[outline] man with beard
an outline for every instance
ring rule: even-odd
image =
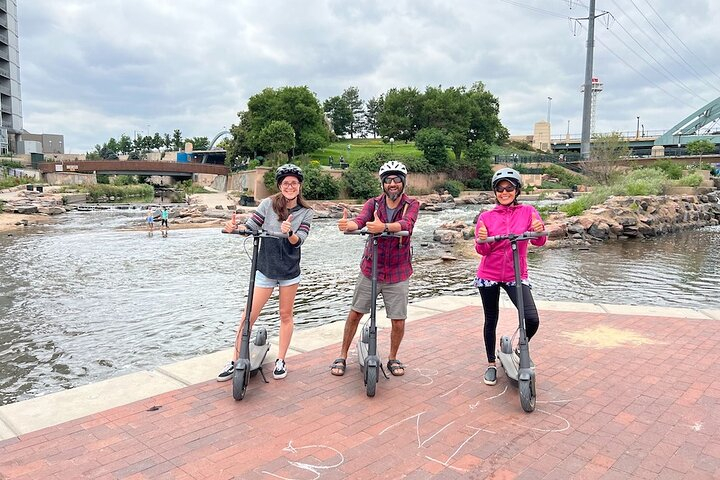
[[[392,323],[389,358],[387,366],[392,375],[401,377],[405,372],[405,367],[397,358],[397,353],[403,337],[407,312],[409,285],[409,279],[412,274],[410,237],[419,212],[419,202],[403,193],[406,185],[407,169],[403,163],[395,161],[389,161],[382,165],[379,171],[383,192],[380,196],[370,199],[365,203],[360,214],[352,220],[348,219],[346,210],[337,224],[340,231],[353,231],[365,227],[367,231],[374,234],[405,231],[409,232],[409,237],[382,237],[378,239],[377,286],[377,294],[382,293],[387,314]],[[361,262],[361,271],[356,284],[351,308],[346,321],[340,355],[331,365],[331,373],[336,376],[344,376],[349,348],[363,314],[370,313],[371,301],[372,244],[368,241]]]

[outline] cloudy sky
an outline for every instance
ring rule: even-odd
[[[66,152],[80,153],[121,134],[182,131],[184,137],[212,136],[237,121],[237,112],[245,109],[248,98],[268,86],[307,85],[322,101],[356,85],[365,101],[394,87],[469,86],[479,80],[499,99],[502,123],[514,134],[531,134],[534,123],[550,116],[553,135],[580,135],[587,32],[587,17],[589,0],[353,0],[262,0],[19,0],[20,68],[25,129],[33,133],[57,133],[65,135]],[[597,102],[597,131],[635,132],[638,121],[648,133],[666,130],[720,94],[720,57],[717,52],[720,12],[714,0],[597,0],[597,18],[594,74],[604,85]]]

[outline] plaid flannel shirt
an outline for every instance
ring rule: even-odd
[[[361,212],[353,221],[362,229],[368,221],[373,221],[376,210],[380,219],[385,223],[392,223],[399,222],[403,231],[408,231],[410,235],[406,237],[390,237],[378,239],[378,255],[377,270],[378,282],[387,283],[397,283],[408,279],[413,273],[411,261],[412,254],[411,245],[411,237],[419,210],[419,202],[414,199],[403,194],[392,219],[387,218],[385,194],[378,197],[370,199],[365,203]],[[361,272],[369,279],[372,275],[372,243],[368,241],[363,254],[361,264]]]

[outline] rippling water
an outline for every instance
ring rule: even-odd
[[[221,235],[218,229],[173,230],[164,239],[157,230],[151,238],[143,231],[123,230],[130,223],[141,224],[136,212],[121,211],[79,212],[64,215],[58,224],[45,226],[33,233],[0,237],[0,404],[7,403],[223,349],[232,345],[236,323],[246,292],[251,242],[237,236]],[[720,275],[716,258],[720,248],[720,228],[712,227],[657,239],[610,243],[587,249],[540,250],[530,257],[530,273],[537,299],[708,308],[720,308],[717,287]],[[303,279],[296,303],[297,329],[345,319],[362,251],[362,238],[339,235],[333,220],[317,220],[303,250]],[[472,221],[476,208],[421,214],[414,237],[415,273],[411,282],[411,301],[440,294],[475,295],[471,283],[478,260],[437,261],[444,248],[432,242],[432,231],[443,222],[458,218]],[[258,322],[277,332],[277,301],[272,298]]]

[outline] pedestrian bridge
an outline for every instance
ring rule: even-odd
[[[38,170],[44,174],[53,173],[78,173],[118,175],[155,175],[190,178],[195,174],[229,175],[230,169],[224,165],[204,164],[200,163],[130,160],[126,161],[116,160],[100,160],[97,161],[47,162],[38,164]]]

